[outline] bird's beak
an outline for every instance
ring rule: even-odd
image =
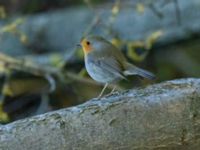
[[[76,46],[80,48],[81,47],[82,47],[80,43],[76,45]]]

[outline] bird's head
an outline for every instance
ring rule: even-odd
[[[103,49],[107,42],[105,39],[99,36],[88,36],[84,38],[82,38],[81,43],[81,45],[85,54],[87,54],[93,51],[101,51],[101,49]]]

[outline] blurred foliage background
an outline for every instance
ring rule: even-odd
[[[23,118],[82,103],[89,99],[97,96],[103,87],[91,79],[87,74],[84,68],[83,52],[75,45],[79,43],[81,38],[89,34],[95,34],[102,35],[122,51],[131,62],[155,73],[157,77],[157,82],[178,78],[189,77],[200,77],[200,37],[200,22],[197,17],[200,17],[200,2],[197,0],[188,1],[184,0],[109,0],[105,1],[101,0],[56,0],[52,1],[46,0],[0,0],[0,96],[0,123],[6,123]],[[118,90],[141,87],[146,86],[152,82],[134,76],[128,81],[122,81],[117,86]],[[108,92],[112,89],[113,85],[109,85]]]

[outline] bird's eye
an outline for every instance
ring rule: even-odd
[[[90,45],[90,42],[88,41],[85,43],[88,45]]]

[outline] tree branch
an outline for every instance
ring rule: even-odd
[[[127,7],[123,7],[120,11],[120,15],[117,16],[116,20],[113,24],[113,31],[117,31],[117,35],[121,38],[125,40],[139,40],[144,39],[154,32],[160,30],[164,31],[164,35],[158,40],[158,45],[168,45],[172,43],[176,42],[180,40],[186,40],[193,37],[195,35],[199,36],[200,34],[199,20],[200,14],[198,13],[193,13],[199,11],[199,0],[183,0],[174,6],[174,1],[165,1],[170,3],[163,7],[163,1],[159,0],[154,1],[144,0],[138,1],[132,1],[133,5],[129,4]],[[69,9],[27,16],[27,18],[23,24],[19,25],[19,30],[27,36],[29,42],[25,45],[19,41],[18,37],[11,35],[5,34],[1,35],[0,46],[1,51],[11,55],[29,54],[31,48],[33,51],[38,50],[62,52],[66,52],[66,54],[71,54],[77,42],[79,42],[83,35],[82,35],[88,28],[92,24],[98,22],[99,18],[98,17],[96,21],[94,18],[94,13],[90,9],[81,7],[79,9],[78,7]],[[133,8],[138,2],[144,3],[146,7],[152,1],[155,6],[157,11],[162,12],[163,16],[163,19],[161,19],[155,15],[150,8],[147,7],[143,15],[136,13]],[[101,29],[105,27],[101,23],[107,22],[110,15],[110,11],[111,7],[106,7],[104,4],[103,9],[97,9],[98,12],[104,14],[100,20],[102,19],[102,22],[97,23],[92,33],[99,34],[103,34]],[[179,22],[181,18],[181,24],[177,26],[177,18]],[[1,21],[0,21],[1,24],[6,23]]]
[[[104,97],[101,99],[93,99],[81,105],[52,112],[18,121],[7,125],[0,126],[0,150],[17,150],[26,149],[30,150],[43,149],[52,150],[57,149],[61,150],[72,149],[79,149],[83,150],[94,149],[184,149],[198,149],[200,145],[200,79],[193,79],[185,79],[175,80],[149,86],[147,88],[131,90]]]

